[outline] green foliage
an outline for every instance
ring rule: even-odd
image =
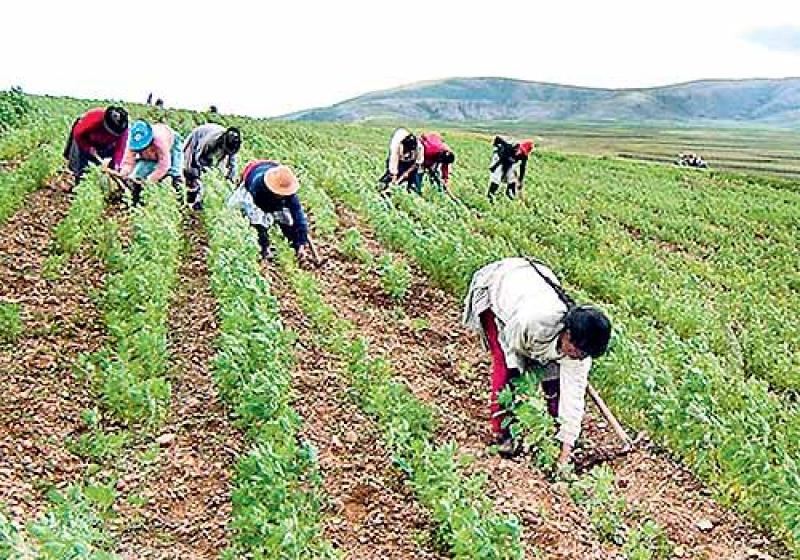
[[[20,315],[20,305],[16,303],[12,303],[0,301],[0,343],[14,343],[22,333],[23,329],[23,324]]]
[[[402,300],[406,295],[409,289],[412,279],[411,272],[407,264],[403,261],[394,259],[389,255],[382,255],[377,261],[376,265],[383,289],[390,297],[396,300]]]
[[[0,132],[16,127],[26,119],[35,109],[33,104],[29,98],[23,94],[22,89],[18,87],[13,87],[8,90],[0,91]]]
[[[106,264],[117,272],[107,278],[103,303],[106,324],[113,341],[112,347],[96,356],[94,371],[95,380],[100,388],[104,405],[119,420],[128,425],[139,423],[158,424],[167,410],[171,391],[170,384],[166,377],[169,359],[167,323],[170,300],[178,279],[178,270],[182,240],[182,219],[178,205],[170,188],[159,185],[150,185],[144,191],[143,204],[132,209],[133,238],[125,251],[119,252],[115,244],[103,250],[111,260]],[[105,237],[114,229],[100,228],[98,235]]]
[[[78,250],[85,238],[96,240],[102,230],[102,217],[105,206],[102,188],[100,184],[102,175],[97,167],[92,167],[75,190],[75,197],[66,216],[57,226],[54,233],[56,251],[63,254],[74,254]]]
[[[294,336],[284,329],[280,321],[278,305],[260,271],[258,251],[251,228],[238,213],[225,207],[224,200],[229,188],[219,178],[212,176],[208,182],[206,225],[209,233],[211,286],[219,304],[220,333],[216,342],[217,352],[213,360],[214,376],[223,396],[234,409],[241,425],[248,428],[248,438],[253,445],[237,464],[233,493],[232,545],[223,553],[222,558],[294,559],[339,557],[331,545],[322,538],[322,509],[324,505],[315,449],[299,440],[300,419],[291,407],[292,348]]]
[[[570,492],[575,502],[588,510],[590,519],[596,532],[601,539],[621,545],[625,538],[624,514],[626,507],[625,500],[615,492],[614,479],[614,473],[606,464],[594,469],[571,485]]]
[[[41,519],[30,523],[23,529],[13,523],[0,512],[0,557],[18,560],[33,558],[41,560],[109,560],[117,557],[107,551],[113,548],[113,542],[105,527],[105,521],[110,512],[110,507],[114,499],[114,492],[111,488],[100,486],[77,487],[72,485],[64,494],[51,493],[50,497],[55,504]]]
[[[67,448],[76,455],[99,462],[119,456],[131,437],[129,433],[125,431],[110,432],[103,430],[100,420],[100,412],[96,409],[88,409],[82,414],[82,418],[87,427],[88,431],[77,438],[69,438],[66,442]]]
[[[626,543],[623,548],[623,552],[627,560],[666,560],[672,558],[674,547],[668,538],[663,528],[651,520],[647,520],[634,530],[629,531]]]
[[[41,187],[47,179],[53,175],[61,161],[61,155],[57,147],[51,145],[47,145],[36,150],[22,165],[10,172],[0,173],[0,225],[4,224],[9,218],[20,206],[26,195]]]
[[[366,249],[363,237],[357,228],[351,227],[346,230],[339,243],[338,247],[341,252],[347,257],[363,264],[368,265],[372,265],[372,254]]]
[[[494,513],[483,489],[484,479],[479,476],[467,478],[461,474],[461,463],[464,459],[457,456],[457,446],[451,443],[440,447],[434,446],[435,416],[433,410],[413,395],[405,384],[396,378],[388,361],[369,357],[367,341],[354,336],[354,327],[339,318],[321,295],[319,285],[310,273],[300,270],[289,256],[288,248],[284,247],[278,262],[291,281],[301,307],[319,333],[327,350],[339,356],[347,365],[347,373],[361,409],[374,418],[384,435],[384,441],[392,452],[396,463],[409,476],[409,483],[420,500],[429,509],[438,528],[436,535],[441,546],[456,558],[512,559],[523,558],[525,553],[520,537],[519,521],[512,517],[504,518]]]
[[[506,388],[498,396],[498,403],[505,409],[511,411],[504,421],[508,426],[512,437],[520,440],[524,448],[530,450],[535,460],[536,465],[547,472],[555,471],[560,448],[554,438],[553,420],[548,414],[547,405],[539,387],[540,376],[535,373],[529,372],[513,381],[513,388]]]

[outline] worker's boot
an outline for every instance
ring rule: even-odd
[[[509,183],[507,186],[506,190],[506,194],[507,196],[510,200],[514,200],[516,196],[517,190],[517,188],[516,183]]]
[[[487,198],[488,198],[490,202],[494,202],[494,198],[496,194],[499,189],[499,184],[497,183],[491,182],[487,193]]]
[[[499,437],[496,444],[499,455],[503,458],[508,459],[513,457],[519,453],[520,448],[516,441],[509,435],[504,435]]]

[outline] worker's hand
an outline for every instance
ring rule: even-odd
[[[313,260],[308,245],[302,245],[297,249],[296,254],[296,258],[299,265],[303,268],[307,267]]]
[[[572,446],[566,443],[564,443],[560,452],[558,460],[558,464],[559,468],[565,466],[569,464],[572,450]]]

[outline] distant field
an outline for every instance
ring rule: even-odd
[[[613,156],[631,159],[672,164],[679,152],[695,152],[705,159],[713,169],[717,169],[775,175],[791,179],[800,178],[800,131],[743,128],[709,129],[634,127],[606,126],[602,125],[526,124],[498,124],[491,128],[484,125],[470,125],[465,128],[482,132],[508,131],[513,134],[524,134],[536,137],[538,146],[563,152]]]

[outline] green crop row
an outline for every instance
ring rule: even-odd
[[[650,319],[630,316],[623,307],[607,303],[606,308],[615,321],[616,336],[612,353],[598,363],[592,376],[615,407],[630,424],[649,431],[653,438],[666,446],[715,489],[723,502],[735,507],[796,548],[800,537],[800,469],[796,460],[800,426],[796,409],[771,394],[766,384],[741,378],[699,342],[686,341],[667,325],[656,325]],[[435,214],[435,205],[398,192],[393,198],[396,206],[382,200],[378,194],[362,186],[370,179],[365,170],[352,176],[353,160],[339,168],[329,165],[324,168],[306,167],[308,175],[320,174],[324,186],[333,196],[365,216],[383,242],[410,255],[436,282],[457,294],[463,294],[473,271],[490,261],[516,253],[505,239],[478,234],[465,225],[465,220],[440,220],[420,215],[427,210]],[[586,292],[577,291],[577,296],[586,298]]]
[[[126,249],[118,247],[107,254],[107,264],[112,273],[106,280],[103,302],[105,322],[113,343],[94,357],[93,377],[100,388],[103,403],[116,419],[129,426],[140,423],[156,425],[162,420],[169,404],[171,389],[168,379],[169,346],[167,321],[171,298],[177,284],[182,238],[182,217],[172,189],[158,185],[148,185],[143,194],[143,204],[132,208],[132,237]]]
[[[104,193],[101,181],[105,180],[98,168],[92,167],[83,180],[74,190],[75,196],[67,215],[57,226],[54,233],[54,241],[56,252],[60,254],[74,254],[86,239],[98,239],[103,229],[103,214],[105,207]]]
[[[260,271],[258,252],[251,228],[239,214],[225,207],[224,199],[227,189],[221,180],[212,178],[209,182],[206,209],[206,225],[209,233],[211,286],[219,305],[220,333],[216,342],[217,352],[213,361],[213,372],[222,395],[234,410],[238,425],[247,428],[251,448],[238,462],[233,493],[232,546],[223,554],[225,558],[285,559],[334,558],[338,556],[330,544],[322,538],[321,513],[324,503],[314,447],[299,440],[301,419],[291,407],[293,356],[293,334],[282,327],[277,303]]]
[[[404,470],[417,497],[430,511],[438,527],[437,535],[444,548],[456,558],[508,559],[525,557],[518,522],[515,518],[504,518],[494,514],[482,489],[485,479],[481,474],[466,478],[460,472],[464,457],[459,457],[457,447],[453,442],[437,447],[432,440],[435,429],[434,411],[413,395],[403,383],[397,380],[388,361],[369,357],[367,341],[356,336],[352,325],[336,316],[335,311],[325,302],[318,284],[313,275],[298,268],[290,251],[285,247],[279,254],[280,269],[288,276],[303,311],[308,316],[326,349],[344,362],[355,397],[361,408],[377,422],[398,466]]]
[[[113,489],[105,486],[71,486],[62,495],[54,492],[49,496],[55,504],[39,519],[28,523],[22,528],[0,512],[0,558],[11,560],[61,560],[70,559],[93,560],[111,560],[117,557],[107,551],[113,547],[113,541],[107,530],[105,524],[115,497]]]
[[[52,145],[46,145],[39,148],[20,166],[12,171],[5,173],[0,173],[0,225],[4,224],[21,206],[26,195],[40,188],[55,172],[61,162],[61,153]]]

